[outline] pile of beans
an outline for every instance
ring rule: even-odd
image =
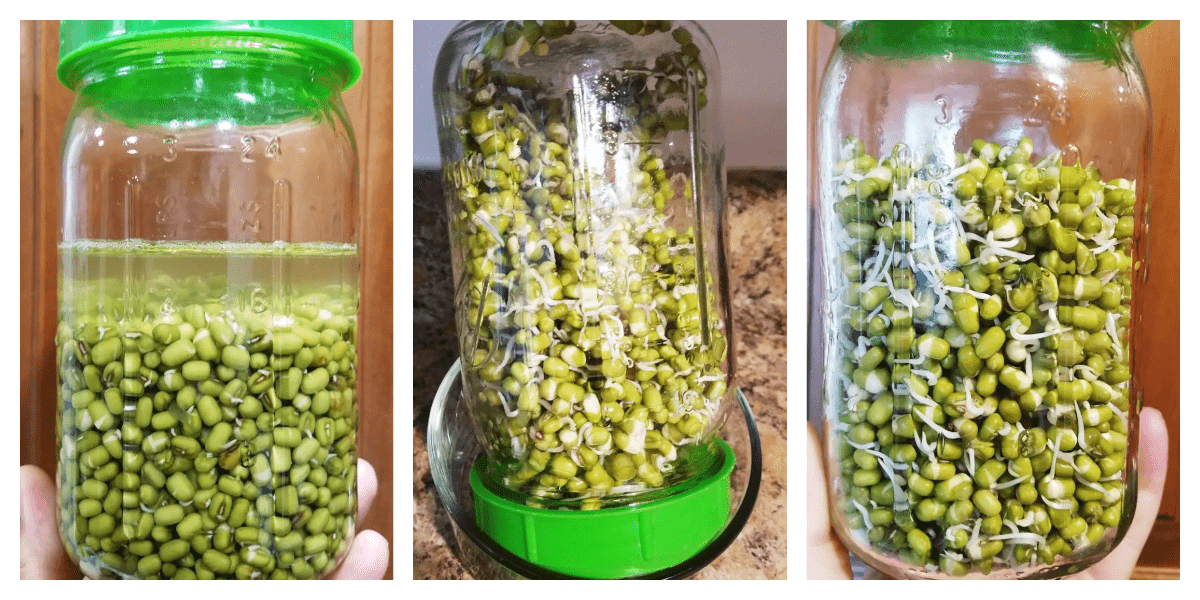
[[[1035,161],[1029,139],[1007,147],[979,139],[949,167],[918,159],[902,144],[887,157],[868,156],[857,139],[847,138],[835,181],[838,193],[827,235],[837,252],[827,258],[837,330],[825,385],[833,428],[838,506],[856,534],[876,549],[925,568],[962,576],[972,569],[988,574],[996,564],[1022,569],[1053,563],[1057,557],[1079,552],[1112,535],[1126,514],[1126,471],[1130,402],[1129,329],[1135,184],[1122,178],[1105,181],[1094,167],[1063,165],[1060,152]]]
[[[680,458],[692,446],[708,444],[726,388],[726,342],[714,305],[713,283],[694,226],[681,231],[670,225],[670,206],[692,204],[692,182],[682,169],[669,170],[655,141],[688,122],[678,111],[658,110],[664,102],[684,98],[685,78],[704,80],[697,49],[684,28],[672,34],[680,50],[660,57],[651,74],[629,75],[637,70],[604,72],[588,83],[597,109],[606,116],[605,130],[580,134],[572,92],[551,94],[543,82],[501,63],[550,55],[555,39],[576,29],[574,22],[511,22],[481,44],[481,53],[464,58],[460,80],[467,83],[454,102],[461,159],[446,168],[452,238],[459,257],[459,327],[467,392],[505,487],[549,503],[589,510],[619,503],[621,497],[663,487],[691,475]],[[669,22],[613,22],[627,36],[670,31]],[[601,162],[582,145],[604,139],[604,158]]]
[[[59,475],[62,537],[69,552],[90,577],[203,579],[314,578],[329,573],[343,556],[353,535],[356,509],[356,310],[319,294],[297,299],[292,313],[239,311],[222,301],[203,301],[183,286],[171,292],[176,300],[139,319],[122,314],[65,314],[57,332],[60,390]]]

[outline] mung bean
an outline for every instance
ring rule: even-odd
[[[575,27],[527,21],[509,24],[527,33],[506,35],[504,25],[487,34],[479,54],[461,57],[458,92],[451,102],[460,157],[445,168],[454,173],[447,191],[452,213],[451,240],[461,254],[459,328],[467,394],[487,441],[493,478],[542,505],[583,508],[615,505],[642,491],[668,486],[693,475],[679,453],[683,446],[700,447],[685,454],[698,461],[710,444],[727,394],[728,344],[721,307],[716,301],[713,262],[703,251],[707,231],[671,225],[671,207],[693,206],[695,190],[689,169],[679,169],[662,140],[686,131],[688,116],[668,107],[668,99],[682,98],[685,80],[699,89],[699,109],[704,111],[704,67],[692,45],[674,41],[690,38],[685,28],[675,28],[675,37],[655,38],[672,48],[648,70],[607,71],[589,75],[588,88],[599,92],[595,104],[614,120],[606,136],[607,158],[623,175],[615,182],[587,158],[583,142],[572,138],[581,122],[576,103],[546,82],[510,67],[533,46],[552,56],[562,46],[556,34]],[[613,22],[632,36],[672,30],[668,22]],[[855,236],[867,243],[875,234],[875,225],[856,223]]]
[[[59,477],[62,534],[68,551],[90,577],[188,578],[280,578],[323,576],[344,556],[354,531],[355,463],[356,304],[324,291],[290,299],[292,315],[265,305],[255,308],[237,298],[268,297],[261,288],[236,289],[219,279],[171,279],[165,275],[152,281],[148,295],[165,301],[149,303],[145,316],[112,308],[126,301],[123,289],[108,289],[73,300],[74,312],[64,312],[55,343],[59,349],[61,458]],[[271,535],[288,535],[294,518],[302,522],[317,510],[323,511],[319,529],[302,529],[288,561],[271,544]],[[276,372],[267,365],[285,354],[294,362]],[[338,473],[337,479],[314,476],[327,467]],[[323,319],[328,335],[319,334],[317,319]],[[337,343],[338,368],[329,369]],[[215,301],[214,288],[230,294]],[[270,310],[273,321],[264,321],[263,308]],[[90,311],[84,297],[97,300]]]
[[[1096,169],[1062,164],[1061,152],[1035,160],[1029,139],[1009,147],[979,139],[947,169],[899,144],[888,156],[871,157],[857,139],[848,138],[834,183],[840,208],[829,213],[841,228],[828,243],[830,273],[838,283],[831,305],[844,307],[841,332],[830,341],[851,363],[845,370],[831,369],[825,382],[836,439],[847,446],[834,469],[849,521],[876,550],[958,576],[973,569],[986,573],[999,564],[1018,569],[1032,568],[1113,538],[1115,524],[1121,521],[1126,458],[1124,433],[1106,437],[1102,431],[1126,430],[1130,373],[1128,324],[1135,184],[1122,179],[1103,181]],[[867,234],[883,222],[896,234],[885,240]],[[894,487],[889,497],[874,493],[881,481]],[[912,514],[915,529],[900,518]]]

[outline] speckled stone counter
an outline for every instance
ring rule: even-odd
[[[738,538],[718,559],[695,575],[694,579],[786,579],[787,484],[786,451],[786,236],[787,218],[786,173],[770,171],[735,171],[728,174],[729,257],[736,360],[740,385],[754,412],[761,438],[764,460],[762,483],[753,514]],[[415,579],[472,579],[471,573],[460,563],[448,515],[437,497],[426,453],[425,435],[430,408],[439,383],[456,358],[452,277],[445,207],[438,172],[416,171],[414,177],[414,338],[413,575]]]

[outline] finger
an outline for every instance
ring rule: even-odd
[[[351,547],[342,564],[330,578],[337,580],[378,580],[382,578],[387,568],[389,556],[388,544],[385,538],[377,532],[370,530],[366,530],[358,533],[353,540]]]
[[[20,469],[21,579],[69,579],[79,577],[62,547],[57,531],[55,485],[48,475],[38,467],[31,465],[23,465]]]
[[[820,437],[810,423],[807,428],[808,437],[807,472],[807,575],[809,579],[850,579],[852,575],[850,569],[848,554],[834,535],[831,528],[825,483],[823,454]]]
[[[1138,480],[1138,499],[1133,520],[1122,542],[1101,561],[1084,572],[1081,578],[1114,580],[1119,579],[1129,579],[1156,520],[1167,474],[1169,434],[1161,412],[1153,408],[1145,408],[1140,412]]]
[[[359,458],[357,462],[357,483],[358,505],[357,519],[361,522],[369,511],[377,493],[378,483],[376,474],[371,464],[363,459]]]

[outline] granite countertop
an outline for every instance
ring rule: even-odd
[[[761,487],[754,511],[740,535],[720,557],[690,578],[697,579],[786,579],[786,478],[787,474],[786,387],[786,173],[773,171],[733,171],[728,174],[729,261],[736,361],[740,385],[754,412],[761,439],[764,460]],[[452,281],[447,224],[438,171],[415,171],[414,178],[414,336],[413,579],[473,579],[472,574],[460,563],[448,515],[437,497],[426,452],[425,436],[430,409],[437,387],[457,357],[453,314]]]

